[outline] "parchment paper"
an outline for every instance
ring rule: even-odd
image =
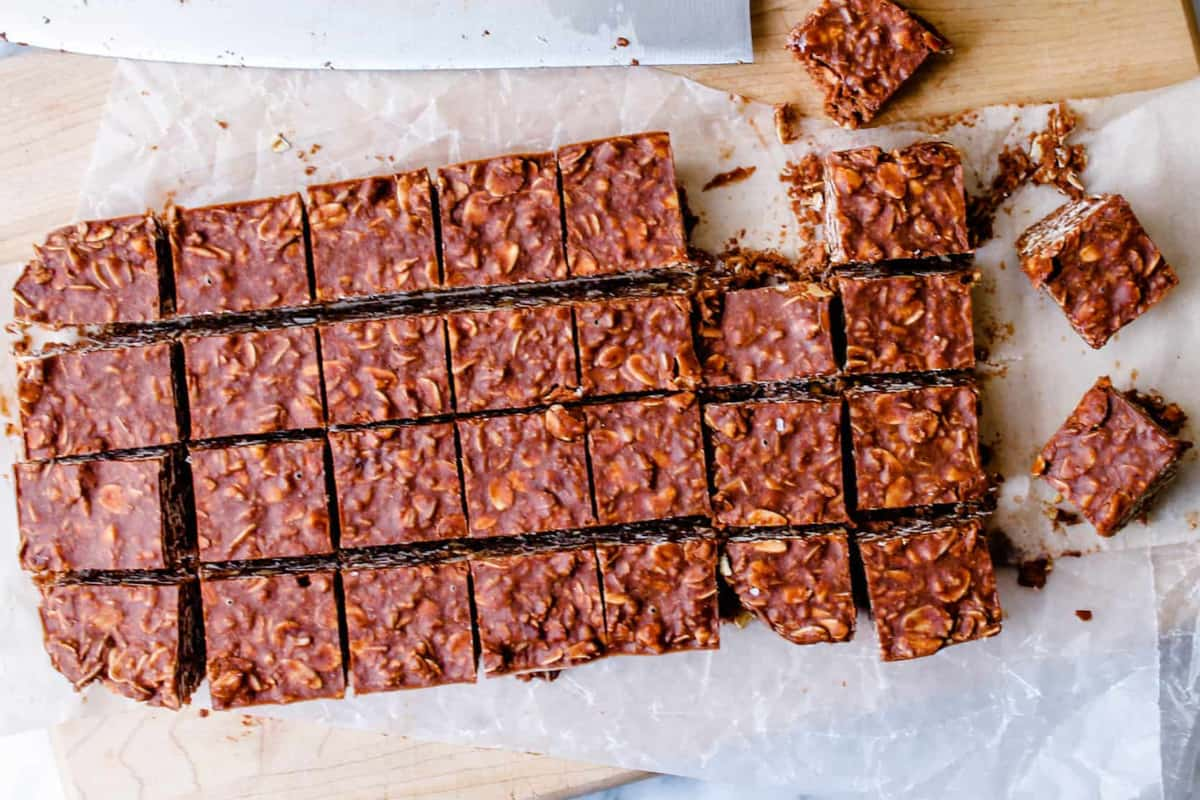
[[[1145,525],[1135,524],[1113,540],[1100,540],[1086,524],[1056,531],[1044,513],[1051,493],[1026,477],[1033,456],[1099,374],[1110,373],[1118,384],[1157,389],[1199,415],[1194,353],[1200,351],[1197,189],[1200,179],[1194,132],[1200,122],[1200,80],[1157,92],[1079,103],[1092,164],[1083,177],[1091,191],[1122,191],[1182,278],[1178,290],[1099,353],[1088,350],[1049,300],[1036,294],[1018,268],[1012,242],[1020,231],[1063,200],[1050,189],[1022,189],[997,219],[995,240],[978,253],[977,335],[991,355],[982,367],[985,439],[1005,480],[995,524],[1027,555],[1081,551],[1088,557],[1059,559],[1045,590],[1019,588],[1010,569],[999,579],[1006,629],[995,639],[956,647],[919,661],[881,666],[865,613],[854,643],[794,648],[760,626],[723,628],[720,652],[654,658],[614,658],[569,671],[552,685],[497,678],[472,685],[264,709],[263,714],[320,720],[446,741],[498,746],[737,783],[786,783],[800,791],[875,795],[1151,797],[1188,787],[1196,760],[1193,644],[1198,607],[1189,579],[1200,573],[1198,469],[1193,455]],[[657,71],[619,69],[393,75],[279,72],[123,63],[117,76],[83,192],[80,218],[127,213],[166,202],[208,203],[297,189],[306,183],[443,163],[630,131],[664,128],[671,132],[681,179],[701,220],[693,243],[717,252],[734,238],[745,248],[795,250],[795,231],[778,171],[807,152],[875,143],[890,148],[932,135],[918,124],[844,133],[819,120],[805,120],[800,141],[784,148],[773,135],[772,110]],[[40,645],[34,594],[13,559],[0,560],[1,680],[8,689],[0,708],[0,730],[13,730],[126,705],[100,689],[78,698],[50,668]],[[965,150],[970,188],[990,179],[999,149],[1042,125],[1045,107],[996,107],[937,134]],[[706,193],[700,189],[713,174],[736,166],[757,167],[750,180]],[[6,469],[3,527],[16,543],[11,483]],[[0,374],[11,394],[12,362],[4,356]],[[1092,610],[1092,622],[1079,621],[1076,609]],[[288,149],[270,146],[281,135]]]

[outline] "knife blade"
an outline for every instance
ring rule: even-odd
[[[139,59],[259,67],[362,69],[442,69],[603,65],[736,63],[753,61],[748,0],[633,0],[607,3],[584,0],[449,0],[357,0],[333,3],[328,0],[75,0],[0,0],[0,29],[10,41],[80,53]]]

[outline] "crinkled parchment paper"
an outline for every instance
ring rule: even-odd
[[[1010,569],[999,578],[1006,619],[1003,635],[913,662],[881,665],[865,613],[854,643],[794,648],[761,626],[723,628],[720,652],[609,659],[567,672],[551,684],[492,679],[471,685],[264,709],[263,713],[388,731],[437,740],[504,747],[737,783],[787,783],[799,791],[880,795],[1152,797],[1190,787],[1200,746],[1194,736],[1200,561],[1195,529],[1200,512],[1200,475],[1193,456],[1145,524],[1136,523],[1113,540],[1101,540],[1084,524],[1056,530],[1045,514],[1051,492],[1026,476],[1033,456],[1098,375],[1108,372],[1118,384],[1154,388],[1199,415],[1200,277],[1195,131],[1200,125],[1199,81],[1156,92],[1077,104],[1092,162],[1083,179],[1093,191],[1122,191],[1182,278],[1168,299],[1098,353],[1085,347],[1050,301],[1034,292],[1019,270],[1012,244],[1019,231],[1063,200],[1049,188],[1023,188],[997,217],[996,238],[978,253],[977,335],[990,354],[981,368],[987,441],[1006,480],[994,521],[1025,555],[1083,552],[1087,557],[1060,559],[1043,591],[1019,588]],[[806,152],[874,143],[890,148],[932,135],[917,124],[845,133],[819,120],[804,121],[799,141],[785,148],[775,138],[771,110],[663,73],[637,69],[411,74],[287,73],[123,63],[116,80],[83,193],[80,217],[128,213],[172,199],[186,206],[299,189],[304,183],[425,166],[637,130],[667,128],[692,208],[702,217],[693,243],[718,252],[733,238],[746,248],[793,251],[797,241],[779,171]],[[40,645],[34,593],[10,557],[1,561],[0,730],[13,730],[125,705],[99,688],[77,697],[50,668]],[[965,150],[971,187],[989,181],[1001,146],[1018,142],[1044,122],[1046,107],[996,107],[937,134]],[[700,189],[714,174],[737,166],[758,168],[749,180],[706,192]],[[0,511],[14,550],[16,537],[10,477]],[[5,356],[0,371],[11,396],[13,365]],[[12,460],[11,439],[0,456]]]

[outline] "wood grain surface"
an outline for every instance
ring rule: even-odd
[[[351,798],[502,798],[565,797],[642,777],[643,773],[580,764],[539,756],[415,742],[401,737],[223,714],[169,713],[139,710],[115,717],[74,722],[57,728],[52,736],[69,797]],[[1180,0],[1056,0],[993,2],[984,0],[925,0],[911,5],[950,38],[957,49],[953,58],[939,59],[891,107],[881,121],[945,113],[988,104],[1102,95],[1156,87],[1193,77],[1200,69],[1188,13]],[[52,227],[71,221],[114,69],[113,62],[98,58],[31,51],[0,60],[0,132],[0,263],[28,258],[31,243]],[[772,102],[796,102],[804,113],[819,113],[820,103],[801,67],[782,48],[788,30],[817,0],[753,1],[756,64],[677,69],[712,86]]]

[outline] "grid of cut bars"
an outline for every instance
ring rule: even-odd
[[[217,708],[342,695],[348,678],[359,693],[474,680],[477,659],[487,675],[553,671],[607,654],[667,652],[718,646],[717,572],[745,607],[793,642],[846,641],[854,632],[848,526],[896,519],[913,509],[961,511],[982,499],[987,484],[978,461],[977,396],[971,377],[970,272],[847,275],[830,282],[730,286],[701,314],[687,293],[646,294],[650,283],[634,274],[603,299],[527,299],[434,314],[387,313],[308,326],[285,313],[262,326],[240,325],[236,312],[262,303],[227,299],[274,289],[228,285],[213,308],[232,311],[230,330],[194,329],[161,344],[65,354],[24,366],[22,408],[28,455],[45,460],[17,467],[24,567],[57,579],[45,591],[43,618],[50,642],[83,644],[115,625],[131,668],[118,675],[80,660],[80,646],[51,648],[52,661],[74,681],[98,675],[119,692],[167,705],[185,702],[196,677],[193,636],[205,636],[208,676]],[[640,169],[653,191],[617,190],[605,208],[638,219],[678,208],[670,159],[634,158],[656,134],[559,151],[567,219],[565,259],[575,276],[670,266],[682,256],[673,234],[602,236],[586,222],[571,231],[571,172],[585,188],[599,171]],[[438,186],[461,201],[466,219],[480,212],[467,185],[493,198],[532,193],[498,212],[519,219],[540,203],[540,172],[524,155],[442,169]],[[899,641],[884,657],[912,657],[914,629],[936,644],[976,637],[957,629],[957,615],[919,593],[906,597]],[[913,535],[953,539],[923,555],[937,573],[979,560],[975,523],[965,516]],[[473,251],[505,252],[497,230],[476,226],[455,246],[447,244],[446,203],[440,194],[443,260]],[[367,180],[310,192],[311,259],[322,258],[314,220],[340,197],[372,197]],[[287,259],[289,219],[259,209],[274,259]],[[175,240],[177,300],[184,247],[235,252],[220,236],[183,234]],[[532,221],[517,239],[523,254],[538,250],[547,238]],[[478,283],[498,282],[502,264],[487,262]],[[160,641],[137,635],[152,612]],[[152,651],[162,664],[147,678],[143,656]],[[242,204],[211,212],[205,222],[237,214]]]

